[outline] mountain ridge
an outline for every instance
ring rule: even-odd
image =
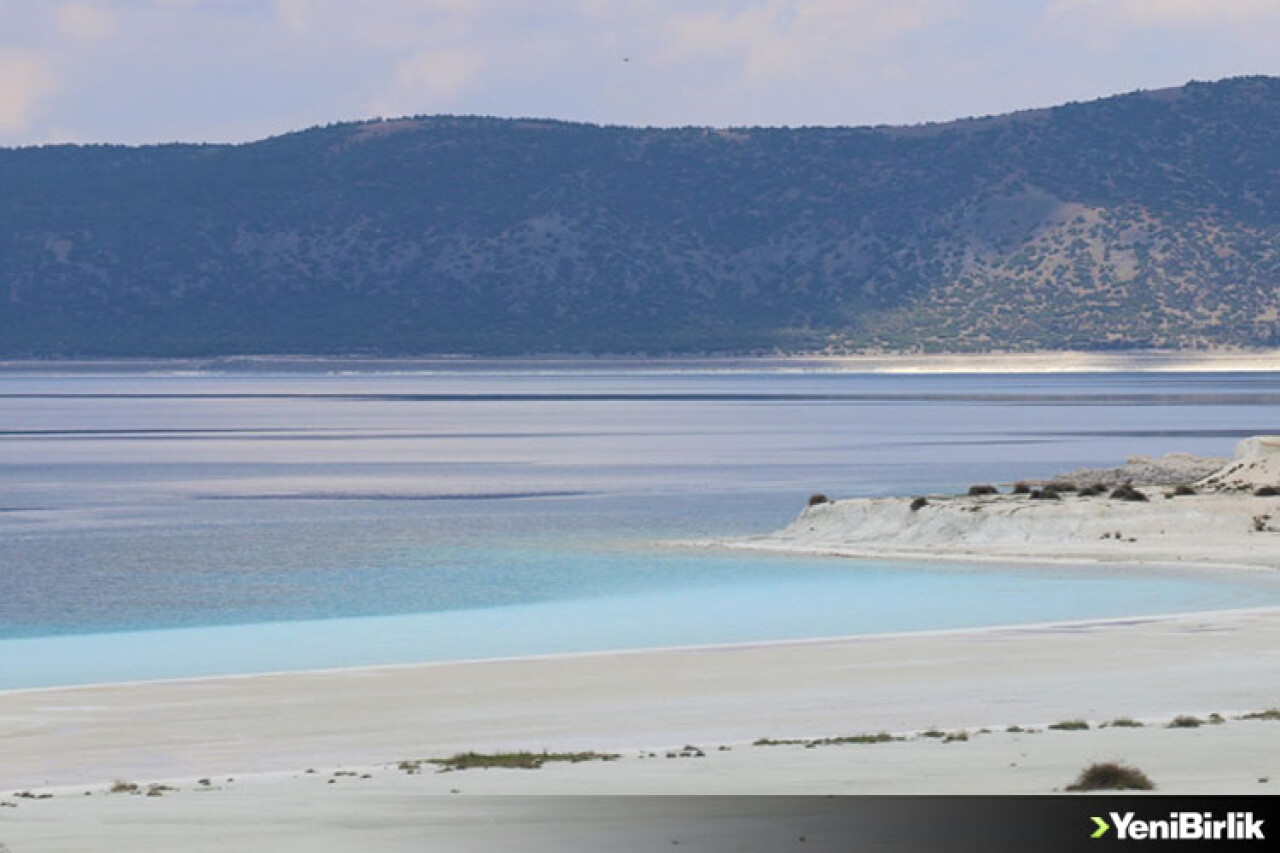
[[[632,128],[532,119],[438,116],[341,123],[234,145],[56,146],[0,150],[0,357],[179,356],[260,353],[388,355],[569,353],[976,352],[997,350],[1280,347],[1280,78],[1248,77],[951,122],[900,127],[822,128]]]

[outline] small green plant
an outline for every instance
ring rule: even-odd
[[[1197,717],[1189,715],[1179,715],[1172,720],[1167,726],[1167,728],[1196,728],[1203,725],[1204,721]]]
[[[1113,720],[1108,723],[1104,723],[1102,727],[1135,728],[1145,726],[1142,722],[1125,717],[1121,717]]]
[[[894,736],[886,732],[871,734],[863,734],[848,736],[840,736],[809,741],[806,746],[845,745],[852,744],[874,744],[900,741],[904,738]]]
[[[1048,726],[1048,729],[1062,731],[1074,731],[1089,730],[1090,726],[1088,722],[1080,719],[1076,719],[1057,722]]]
[[[1113,762],[1091,764],[1081,772],[1076,781],[1066,787],[1067,791],[1077,792],[1105,790],[1152,790],[1156,787],[1146,774],[1137,768]]]
[[[1143,502],[1148,501],[1148,497],[1142,492],[1135,488],[1130,484],[1126,483],[1112,490],[1109,497],[1113,499],[1132,502]]]
[[[1273,708],[1262,711],[1246,713],[1238,718],[1242,720],[1253,720],[1280,721],[1280,708]]]

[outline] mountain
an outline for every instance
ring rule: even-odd
[[[333,125],[241,145],[57,146],[0,150],[0,357],[161,356],[253,353],[375,354],[661,353],[886,350],[919,351],[1280,346],[1280,78],[1252,77],[1138,93],[1010,115],[911,127],[827,128],[643,129],[518,119],[427,117]]]

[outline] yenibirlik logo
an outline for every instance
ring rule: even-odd
[[[1230,812],[1223,818],[1216,818],[1212,812],[1170,812],[1167,819],[1150,820],[1137,818],[1134,812],[1119,813],[1109,812],[1110,823],[1102,817],[1095,816],[1091,818],[1096,827],[1090,838],[1104,838],[1114,826],[1115,833],[1109,837],[1119,840],[1265,840],[1263,829],[1264,820],[1253,816],[1253,812]]]

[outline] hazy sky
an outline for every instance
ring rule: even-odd
[[[0,0],[0,146],[65,141],[242,141],[331,121],[409,114],[454,113],[544,117],[638,125],[766,125],[906,123],[992,113],[1243,74],[1280,74],[1280,0],[642,0],[72,0]]]

